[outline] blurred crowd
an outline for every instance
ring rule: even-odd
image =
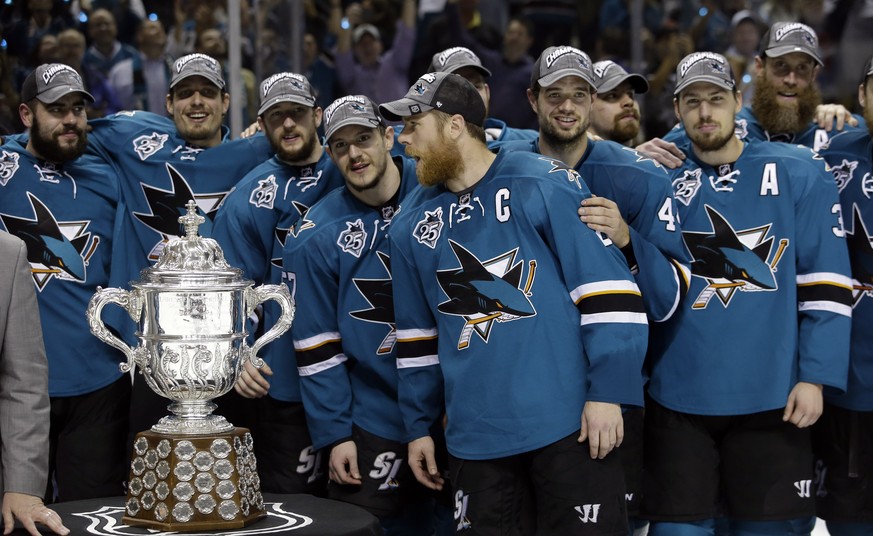
[[[873,37],[873,0],[643,0],[641,35],[631,35],[630,0],[569,1],[509,0],[305,0],[301,67],[292,65],[292,0],[240,0],[242,47],[243,117],[250,122],[256,120],[257,82],[277,72],[297,70],[313,81],[321,107],[346,94],[363,93],[379,102],[400,96],[405,88],[427,69],[434,53],[456,45],[471,48],[492,73],[490,114],[517,128],[536,128],[536,118],[523,99],[533,61],[548,45],[572,44],[589,53],[594,61],[608,59],[646,75],[652,87],[641,102],[644,120],[642,136],[646,139],[664,134],[674,123],[671,86],[677,61],[695,49],[725,53],[746,96],[751,95],[753,61],[762,32],[775,21],[800,21],[814,28],[819,36],[825,64],[818,78],[824,100],[852,106],[858,69]],[[17,114],[18,93],[25,76],[41,63],[63,62],[80,72],[95,100],[87,115],[93,119],[123,109],[142,109],[165,114],[165,96],[172,60],[191,52],[203,52],[227,64],[229,15],[226,0],[6,0],[0,9],[2,35],[0,63],[0,130],[13,133],[23,129]],[[631,46],[636,38],[643,42],[641,64],[631,66]]]

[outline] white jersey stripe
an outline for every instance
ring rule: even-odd
[[[817,284],[829,284],[846,287],[846,288],[851,289],[853,285],[852,284],[851,278],[837,273],[822,272],[820,273],[816,273],[797,275],[796,280],[798,286]]]
[[[807,301],[798,303],[798,311],[821,311],[833,313],[848,317],[852,317],[852,307],[849,305],[845,305],[832,301]]]
[[[627,280],[608,280],[580,285],[570,292],[571,298],[576,304],[582,299],[591,295],[609,293],[631,293],[640,294],[639,288],[633,281]]]
[[[298,372],[301,377],[310,376],[324,371],[339,365],[347,361],[347,357],[341,353],[325,361],[308,366],[298,367]]]
[[[339,332],[326,332],[304,339],[294,340],[294,345],[295,351],[307,351],[329,342],[338,342],[342,340],[341,336]]]
[[[583,326],[592,324],[609,323],[647,324],[646,313],[633,313],[622,311],[616,312],[607,312],[581,315],[581,320],[580,325]]]
[[[396,359],[396,365],[398,369],[411,368],[417,368],[438,365],[439,361],[438,355],[434,354],[414,358]]]
[[[397,339],[400,343],[414,340],[427,339],[432,339],[437,337],[439,331],[435,328],[429,329],[407,329],[397,330]]]

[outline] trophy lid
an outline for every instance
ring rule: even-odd
[[[185,227],[185,236],[174,238],[163,248],[159,258],[154,265],[141,271],[141,283],[150,286],[203,286],[213,287],[223,286],[240,287],[251,286],[253,282],[242,277],[242,270],[230,266],[225,260],[222,249],[215,240],[198,236],[198,226],[205,222],[205,218],[197,214],[197,205],[193,199],[186,204],[187,214],[177,219]]]

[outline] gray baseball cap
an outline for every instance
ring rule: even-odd
[[[690,85],[697,82],[704,82],[711,83],[730,91],[734,91],[736,86],[731,67],[726,58],[720,54],[709,52],[695,52],[682,59],[677,67],[676,74],[677,83],[674,92],[674,96],[678,96],[681,91]]]
[[[452,73],[442,72],[426,74],[419,78],[403,98],[379,105],[379,110],[386,119],[393,121],[399,121],[403,117],[409,116],[433,110],[437,110],[451,115],[458,114],[463,116],[465,120],[481,127],[485,121],[486,112],[483,100],[474,86],[461,76]]]
[[[276,104],[282,102],[292,102],[311,107],[315,107],[316,99],[311,84],[305,76],[299,74],[287,72],[282,72],[274,75],[263,81],[260,86],[260,106],[258,110],[259,116]]]
[[[820,65],[824,65],[821,57],[817,35],[811,27],[799,22],[777,22],[772,25],[762,39],[762,45],[761,56],[774,57],[779,57],[794,52],[804,53],[812,57]]]
[[[625,81],[629,82],[634,90],[638,94],[643,94],[648,91],[649,85],[645,77],[639,74],[633,73],[629,74],[626,70],[616,63],[610,60],[605,60],[594,63],[592,70],[594,74],[595,86],[598,93],[608,92],[614,89]]]
[[[464,47],[452,47],[437,53],[433,56],[429,71],[432,72],[444,72],[455,73],[459,70],[465,67],[472,67],[488,78],[492,73],[482,65],[481,61],[477,55],[469,49]]]
[[[542,87],[550,86],[562,78],[569,76],[578,76],[587,82],[596,89],[590,57],[579,49],[569,46],[560,46],[546,48],[536,61],[532,70],[531,83],[531,89],[538,83]]]
[[[52,64],[43,64],[39,66],[27,76],[22,86],[21,95],[22,102],[26,103],[35,98],[46,104],[54,103],[67,94],[76,92],[81,93],[92,102],[96,99],[86,91],[81,77],[72,67],[59,63]]]
[[[213,58],[207,55],[199,53],[194,53],[182,57],[175,61],[173,65],[172,75],[169,88],[172,89],[180,82],[185,79],[192,76],[201,76],[205,78],[222,90],[225,88],[225,84],[220,63]]]
[[[366,96],[360,95],[349,95],[336,100],[325,109],[323,115],[325,127],[325,140],[329,140],[334,133],[345,126],[358,125],[370,128],[375,128],[383,124],[382,118],[378,112],[376,104]]]

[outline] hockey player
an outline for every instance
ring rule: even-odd
[[[214,233],[230,265],[242,268],[244,275],[257,283],[281,284],[286,275],[281,261],[284,243],[298,231],[294,226],[301,217],[300,230],[310,224],[306,216],[309,207],[328,192],[343,185],[342,176],[324,151],[316,130],[322,121],[322,109],[316,105],[315,95],[307,78],[295,73],[284,72],[273,75],[261,83],[258,122],[275,152],[274,156],[249,172],[226,198],[216,217]],[[265,347],[262,354],[268,365],[259,370],[247,362],[235,390],[244,397],[257,399],[248,425],[254,429],[256,455],[258,456],[262,488],[266,491],[281,493],[324,493],[326,478],[321,455],[313,449],[304,416],[291,335],[287,333]],[[265,328],[271,327],[282,313],[277,304],[271,301],[264,305],[263,322]]]
[[[487,141],[490,145],[497,142],[534,139],[537,134],[535,130],[508,127],[504,121],[488,116],[490,101],[490,88],[487,82],[491,75],[490,71],[483,66],[478,56],[469,49],[464,47],[452,47],[437,53],[433,56],[429,72],[446,72],[458,74],[474,85],[485,103],[486,115],[484,126]]]
[[[848,257],[840,219],[837,191],[823,161],[808,148],[779,143],[743,142],[734,135],[734,117],[743,104],[727,60],[719,54],[705,52],[688,55],[678,64],[674,108],[690,138],[685,164],[673,176],[684,240],[692,257],[692,280],[688,296],[671,320],[653,327],[649,350],[651,363],[645,421],[645,488],[642,510],[652,521],[649,535],[713,535],[715,515],[724,513],[733,535],[770,534],[790,535],[809,534],[815,522],[809,428],[822,411],[822,385],[845,390],[847,372],[851,301]]]
[[[585,200],[580,212],[582,221],[614,243],[623,253],[641,291],[651,321],[661,322],[673,314],[687,286],[689,267],[675,212],[675,203],[666,171],[656,163],[633,150],[610,141],[589,139],[587,132],[591,120],[596,82],[588,55],[572,46],[546,48],[535,63],[528,95],[529,103],[537,114],[540,127],[539,137],[529,142],[513,142],[505,144],[505,150],[524,149],[566,162],[577,170],[594,196]],[[641,492],[643,409],[625,408],[625,442],[621,452],[627,481],[628,513],[632,518],[638,514]],[[644,523],[632,520],[635,529]]]
[[[194,198],[207,221],[198,228],[200,236],[211,236],[213,218],[219,204],[233,186],[250,170],[271,156],[267,140],[262,136],[229,142],[221,123],[230,101],[218,61],[204,54],[191,54],[178,59],[173,66],[166,106],[171,119],[146,112],[120,112],[108,118],[92,121],[93,130],[89,137],[88,151],[116,164],[119,171],[118,179],[126,212],[119,222],[112,265],[112,286],[126,288],[130,281],[139,279],[140,271],[156,260],[167,241],[183,233],[177,217],[185,213],[185,204]],[[131,411],[131,434],[147,429],[168,413],[166,400],[154,393],[146,384],[141,374],[136,374]],[[120,308],[107,309],[106,319],[133,344],[133,324]],[[234,406],[223,403],[217,412],[225,415]]]
[[[831,104],[823,105],[816,78],[823,64],[816,34],[812,28],[799,22],[775,22],[762,38],[760,52],[755,59],[756,80],[751,104],[745,106],[736,115],[735,132],[743,141],[776,141],[803,145],[818,150],[834,135],[843,130],[854,130],[859,122],[841,105]],[[685,155],[678,146],[687,145],[687,133],[680,123],[657,143],[648,142],[637,147],[670,168],[678,167]]]
[[[437,490],[444,482],[436,465],[430,432],[445,405],[447,417],[446,435],[458,531],[469,528],[478,534],[626,534],[627,526],[621,460],[608,454],[622,441],[621,404],[641,405],[641,365],[647,333],[644,309],[637,287],[619,250],[576,219],[575,208],[590,193],[576,172],[555,159],[519,151],[488,151],[483,130],[485,108],[474,87],[458,75],[430,72],[417,80],[404,98],[379,106],[386,119],[405,122],[400,141],[415,160],[419,183],[430,187],[424,200],[398,214],[389,231],[396,324],[400,406],[409,445],[409,462],[418,481]]]
[[[868,132],[858,130],[837,135],[820,152],[828,163],[839,190],[844,224],[852,269],[852,303],[853,307],[848,386],[844,394],[826,387],[824,391],[825,402],[822,417],[813,429],[813,444],[817,460],[815,490],[817,516],[826,520],[829,533],[834,536],[851,536],[873,533],[873,495],[870,490],[873,471],[873,343],[869,327],[873,312],[873,268],[870,264],[871,252],[870,234],[873,229],[873,203],[869,200],[873,189],[873,85],[873,57],[865,65],[858,95]]]
[[[298,310],[302,312],[295,321],[293,333],[304,404],[315,449],[328,448],[330,480],[328,497],[356,504],[378,516],[386,534],[434,534],[433,493],[417,483],[406,460],[403,426],[397,402],[397,377],[390,263],[387,244],[388,229],[396,213],[405,208],[412,193],[419,188],[412,159],[391,155],[394,138],[392,127],[386,127],[370,99],[364,96],[346,96],[335,101],[324,111],[326,148],[335,165],[342,171],[346,186],[330,193],[307,212],[307,224],[286,242],[284,262]]]
[[[636,73],[629,73],[619,65],[610,60],[595,62],[592,69],[596,92],[594,96],[590,112],[590,123],[589,132],[605,140],[609,140],[630,147],[640,132],[640,108],[635,95],[644,94],[650,89],[646,77]]]
[[[126,356],[91,335],[85,311],[98,286],[108,286],[114,227],[120,194],[115,169],[95,157],[84,154],[87,141],[85,103],[92,100],[76,70],[62,64],[42,64],[24,80],[19,109],[21,120],[30,130],[28,139],[8,141],[0,150],[0,226],[25,241],[32,278],[37,293],[49,367],[49,390],[51,409],[49,448],[49,486],[45,500],[69,501],[123,494],[128,465],[127,434],[131,381],[118,368]]]

